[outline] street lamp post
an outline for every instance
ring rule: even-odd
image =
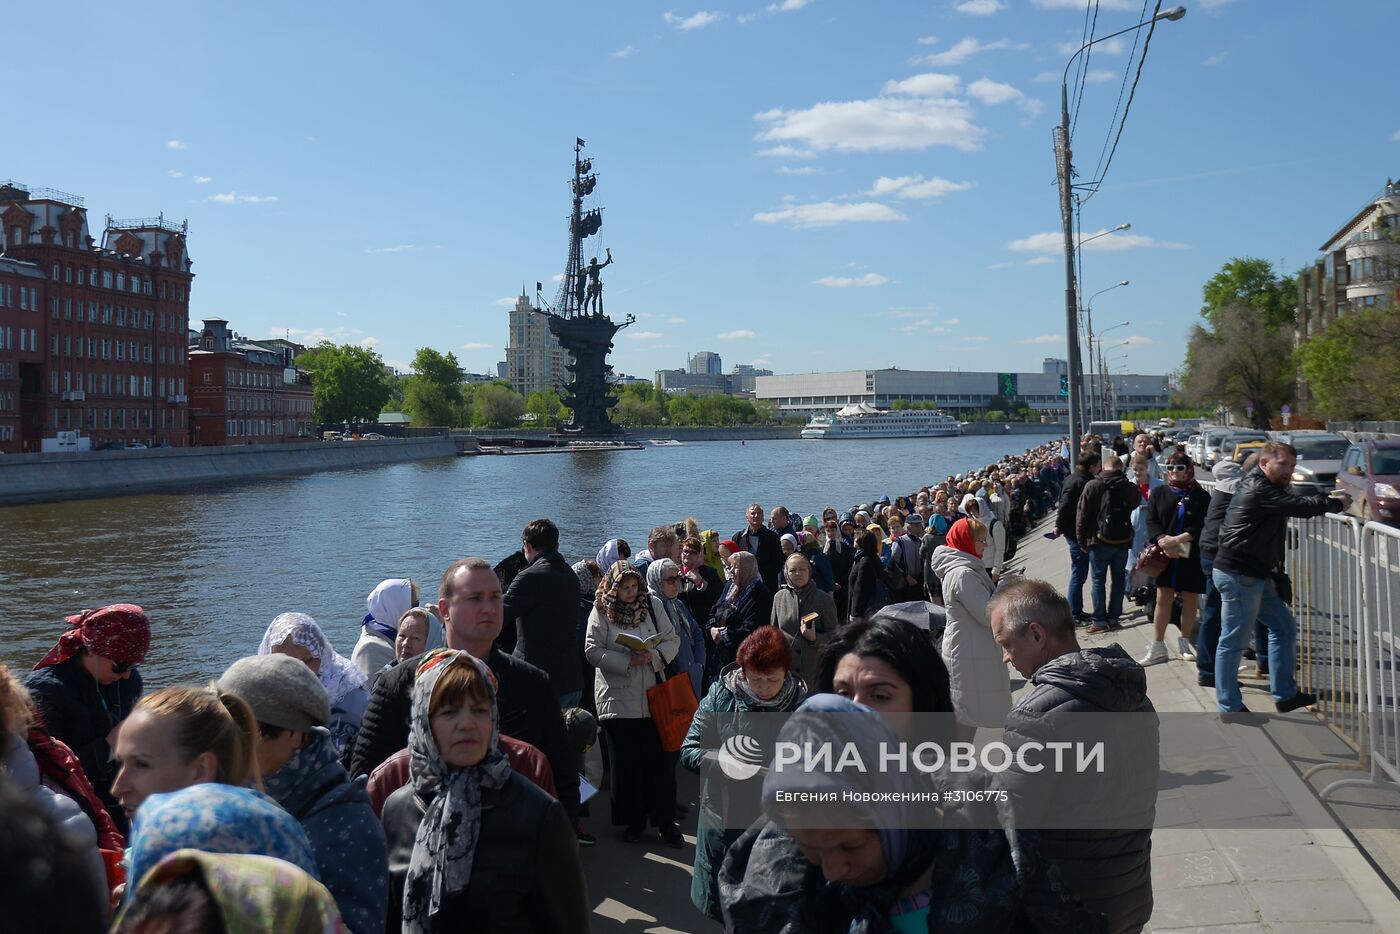
[[[1092,324],[1092,303],[1100,295],[1118,288],[1130,285],[1130,281],[1125,279],[1112,286],[1098,291],[1092,295],[1086,304],[1083,313],[1083,318],[1086,334],[1086,341],[1090,351],[1090,370],[1094,368],[1093,350],[1094,338]],[[1095,396],[1092,379],[1088,385],[1090,420],[1094,420]],[[1118,229],[1125,229],[1131,225],[1123,224]],[[1098,236],[1106,235],[1110,231]]]
[[[1093,45],[1152,24],[1159,20],[1176,21],[1185,15],[1186,9],[1178,5],[1142,22],[1083,44],[1069,59],[1062,74],[1061,121],[1055,131],[1054,144],[1058,182],[1065,257],[1065,303],[1070,389],[1069,412],[1069,427],[1072,443],[1078,446],[1083,412],[1083,381],[1078,328],[1078,290],[1075,272],[1075,245],[1073,233],[1072,198],[1073,185],[1067,78],[1069,69],[1080,54]]]

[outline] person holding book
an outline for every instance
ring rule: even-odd
[[[639,841],[649,819],[667,845],[683,849],[685,840],[676,824],[676,754],[664,752],[648,705],[647,690],[665,679],[664,668],[678,656],[680,641],[661,603],[650,595],[640,573],[628,562],[622,559],[611,566],[599,587],[585,636],[585,656],[595,668],[595,699],[598,717],[609,743],[613,824],[624,826],[623,841]]]

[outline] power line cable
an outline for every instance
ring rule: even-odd
[[[1157,0],[1152,20],[1143,43],[1142,53],[1138,61],[1138,66],[1115,138],[1102,171],[1089,185],[1091,189],[1086,201],[1096,194],[1109,169],[1125,126],[1141,75],[1152,36],[1155,31],[1156,17],[1160,11],[1162,0]]]
[[[1114,132],[1114,127],[1119,117],[1128,80],[1138,48],[1140,30],[1134,32],[1132,48],[1125,66],[1117,100],[1115,106],[1094,171],[1090,174],[1090,178],[1098,178],[1104,162],[1105,155]],[[1145,19],[1149,0],[1143,0],[1139,21]]]
[[[1082,48],[1084,55],[1081,63],[1074,114],[1070,130],[1070,140],[1077,125],[1078,115],[1088,81],[1089,65],[1092,52],[1092,43],[1096,28],[1099,5],[1099,0],[1092,0],[1092,20],[1088,27],[1086,36],[1082,41]],[[1086,20],[1089,10],[1086,3]]]

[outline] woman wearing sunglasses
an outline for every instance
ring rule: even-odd
[[[1147,505],[1148,539],[1161,547],[1172,560],[1156,579],[1157,595],[1153,624],[1154,634],[1152,643],[1140,662],[1144,666],[1159,664],[1168,660],[1164,637],[1173,614],[1175,598],[1179,592],[1182,600],[1178,648],[1181,658],[1192,659],[1199,594],[1205,594],[1206,583],[1198,545],[1210,503],[1210,496],[1197,484],[1191,459],[1183,452],[1176,452],[1168,457],[1164,472],[1168,484],[1151,491]]]
[[[141,606],[117,604],[67,617],[67,630],[27,677],[26,686],[49,734],[69,747],[78,758],[83,771],[122,834],[128,830],[126,813],[110,792],[116,770],[110,759],[117,726],[130,714],[142,693],[142,680],[135,667],[143,660],[150,644],[150,624]]]

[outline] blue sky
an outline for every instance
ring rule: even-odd
[[[37,4],[25,12],[26,41],[10,41],[0,69],[11,107],[0,175],[84,195],[96,227],[104,216],[189,218],[196,275],[190,317],[222,316],[247,335],[364,342],[400,366],[422,345],[455,351],[468,370],[486,371],[504,356],[507,298],[563,269],[573,136],[588,139],[607,220],[595,244],[617,258],[605,279],[608,311],[640,319],[618,337],[615,366],[645,376],[702,348],[784,372],[873,367],[1038,371],[1042,356],[1064,354],[1063,281],[1051,132],[1058,115],[1059,75],[1085,29],[1085,0],[821,0],[565,3],[253,3]],[[1097,326],[1132,321],[1108,336],[1133,372],[1163,372],[1176,366],[1205,281],[1231,255],[1261,255],[1293,271],[1400,167],[1400,112],[1389,100],[1396,73],[1380,37],[1394,31],[1393,1],[1196,0],[1184,20],[1158,27],[1122,139],[1100,191],[1084,208],[1085,235],[1129,221],[1133,229],[1092,243],[1084,256],[1084,296],[1129,278],[1093,304]],[[1132,47],[1132,37],[1096,48],[1074,131],[1076,159],[1086,178],[1099,160]],[[1141,0],[1099,0],[1098,36],[1140,20]]]

